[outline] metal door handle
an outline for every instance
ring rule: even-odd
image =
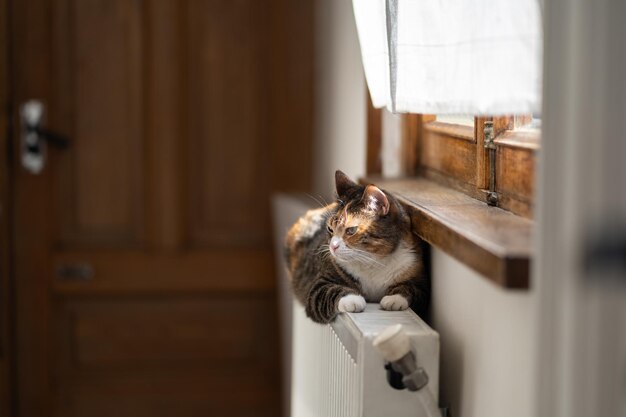
[[[63,149],[69,146],[70,140],[65,136],[48,130],[42,127],[45,114],[45,107],[41,101],[37,100],[29,100],[21,106],[20,110],[21,132],[21,158],[23,167],[28,171],[34,174],[39,173],[44,169],[47,151],[47,144]]]

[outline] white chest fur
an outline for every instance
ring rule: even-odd
[[[355,262],[341,263],[341,266],[354,277],[358,279],[362,287],[366,300],[370,302],[379,302],[385,294],[387,288],[395,283],[399,280],[404,279],[407,271],[415,266],[416,262],[415,254],[412,249],[402,242],[396,250],[385,258],[380,260],[378,264]]]

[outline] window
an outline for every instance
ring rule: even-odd
[[[417,115],[408,113],[401,118],[402,145],[399,153],[406,176],[421,176],[466,194],[488,204],[490,191],[496,192],[494,205],[526,218],[533,218],[534,170],[540,137],[539,122],[530,115],[488,117]],[[368,115],[368,169],[371,174],[379,174],[383,172],[382,164],[376,159],[383,146],[380,129],[381,110],[370,108]],[[494,150],[491,162],[489,149],[485,147],[485,122],[491,122],[493,126]]]
[[[369,107],[368,114],[368,182],[375,182],[387,191],[392,192],[410,207],[413,232],[427,242],[443,250],[496,284],[506,288],[528,288],[532,240],[532,217],[534,190],[534,171],[539,144],[540,134],[536,126],[540,123],[529,115],[500,117],[438,117],[434,115],[406,114],[395,118],[383,117],[383,111]],[[405,178],[390,180],[382,160],[397,162]],[[494,150],[490,152],[485,146],[485,122],[492,123]],[[382,158],[386,143],[400,144],[399,148],[392,148],[396,156]],[[400,125],[393,129],[382,129],[383,120],[397,120]],[[491,184],[498,200],[493,205],[489,203]],[[396,132],[400,138],[383,138],[384,132]]]

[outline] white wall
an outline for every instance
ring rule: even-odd
[[[316,51],[315,55],[316,67],[315,79],[316,85],[314,165],[314,192],[327,198],[332,195],[335,169],[340,169],[354,179],[365,174],[365,163],[366,119],[367,101],[365,82],[351,0],[316,0]]]
[[[466,417],[528,417],[534,414],[535,389],[536,297],[533,292],[505,290],[497,286],[440,250],[432,248],[432,325],[440,333],[441,351],[440,399],[442,405],[450,406],[452,415]]]

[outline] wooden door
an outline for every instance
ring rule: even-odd
[[[10,302],[10,282],[9,275],[10,271],[9,262],[9,217],[10,213],[9,198],[9,162],[8,153],[10,140],[9,135],[9,122],[8,69],[8,54],[7,5],[6,0],[0,0],[0,416],[9,416],[11,411],[11,368],[12,360],[10,322],[11,313]]]
[[[288,137],[284,125],[273,125],[290,117],[308,127],[309,88],[285,96],[287,77],[310,84],[309,59],[296,64],[281,16],[292,14],[310,31],[310,7],[277,0],[268,4],[254,0],[21,0],[11,2],[13,108],[34,97],[47,105],[47,127],[71,138],[69,149],[50,148],[47,164],[41,175],[30,174],[19,165],[19,146],[15,146],[15,242],[17,398],[19,416],[278,416],[278,371],[273,266],[270,252],[269,197],[273,190],[308,188],[310,133],[303,131]],[[298,53],[308,59],[310,48],[306,43]]]

